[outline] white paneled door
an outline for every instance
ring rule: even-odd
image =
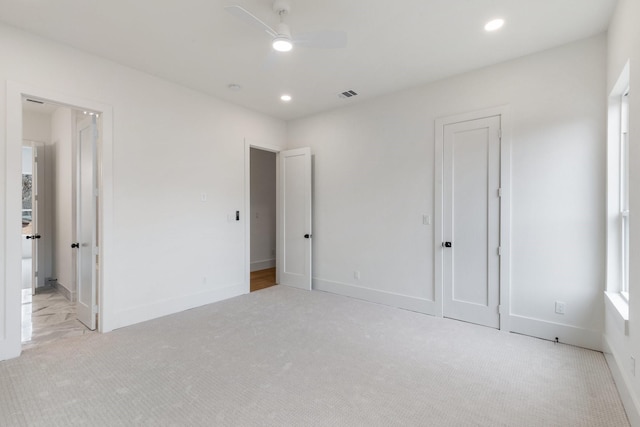
[[[444,125],[443,133],[444,142],[443,155],[443,316],[495,328],[499,328],[500,262],[500,157],[501,121],[500,116],[483,118]]]
[[[96,218],[98,193],[97,192],[97,128],[95,116],[83,121],[78,127],[77,150],[77,211],[76,215],[77,239],[74,245],[77,251],[77,318],[91,330],[96,330],[97,298],[96,292],[97,284],[97,255],[98,255]]]
[[[311,290],[311,252],[312,248],[311,195],[311,152],[309,147],[280,152],[280,216],[281,220],[280,229],[280,253],[278,257],[279,283],[285,285],[307,290]]]

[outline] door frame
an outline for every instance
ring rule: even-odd
[[[280,198],[280,166],[279,168],[280,153],[284,148],[269,145],[256,142],[250,142],[245,139],[244,161],[245,167],[244,203],[245,221],[245,244],[244,281],[245,293],[250,293],[251,253],[251,213],[250,209],[251,205],[250,196],[250,166],[251,148],[271,152],[276,154],[276,265],[278,260],[282,256],[281,252],[282,246],[280,242],[281,219]],[[276,267],[276,283],[280,283],[280,271]]]
[[[99,208],[98,225],[102,239],[100,253],[99,332],[109,332],[116,326],[113,305],[115,300],[110,282],[111,268],[109,263],[112,258],[113,242],[113,107],[107,104],[41,87],[35,87],[12,81],[7,81],[6,90],[6,146],[4,162],[6,167],[5,174],[0,179],[4,179],[6,193],[5,208],[0,223],[4,227],[5,243],[5,264],[0,266],[3,270],[5,289],[5,298],[0,297],[0,304],[4,305],[5,318],[0,320],[5,327],[0,329],[0,341],[4,341],[0,347],[0,360],[19,356],[21,352],[21,249],[20,210],[22,125],[22,97],[34,98],[50,103],[81,110],[85,109],[100,112],[103,122],[101,146],[99,150],[101,169],[101,175],[99,192],[102,202]]]
[[[436,313],[437,317],[443,317],[444,295],[444,254],[442,246],[444,232],[444,127],[451,124],[496,116],[501,117],[500,169],[499,173],[502,192],[500,204],[500,243],[501,251],[499,275],[500,315],[500,330],[509,330],[510,307],[511,225],[511,124],[509,105],[491,108],[439,118],[435,120],[435,154],[434,229],[434,279],[436,307]]]

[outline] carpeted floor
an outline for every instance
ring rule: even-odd
[[[318,292],[308,292],[279,286],[105,334],[70,337],[47,346],[24,351],[22,357],[0,363],[0,425],[5,426],[358,426],[623,426],[629,425],[604,357],[601,353]]]

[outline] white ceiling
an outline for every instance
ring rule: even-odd
[[[290,53],[274,53],[268,36],[225,12],[224,6],[235,4],[242,6],[273,26],[278,19],[271,9],[272,0],[0,0],[0,21],[249,108],[287,120],[338,107],[546,49],[606,31],[616,0],[293,0],[288,22],[293,33],[326,29],[343,30],[348,33],[348,48],[334,50],[296,48]],[[494,16],[506,19],[506,26],[497,33],[486,33],[482,26]],[[338,93],[352,89],[360,94],[355,98],[339,99]],[[281,103],[279,96],[286,92],[295,98],[288,104]],[[242,90],[235,92],[226,87],[231,83],[241,84]]]

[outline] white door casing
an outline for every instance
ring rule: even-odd
[[[97,298],[96,290],[97,272],[97,225],[96,220],[98,191],[97,182],[97,127],[95,115],[78,124],[76,154],[77,164],[76,187],[77,208],[76,217],[76,241],[79,246],[75,248],[76,254],[77,314],[77,318],[91,330],[96,330]]]
[[[311,170],[311,153],[310,148],[300,148],[292,150],[283,151],[279,152],[279,212],[280,218],[279,241],[280,245],[277,267],[280,284],[308,290],[312,288],[311,264],[312,260],[312,223]]]
[[[500,116],[485,118],[444,125],[444,205],[443,225],[444,229],[444,264],[443,275],[444,281],[443,316],[497,328],[499,327],[499,313],[500,261],[499,257],[500,235]]]

